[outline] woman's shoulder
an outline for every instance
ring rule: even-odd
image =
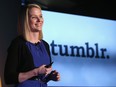
[[[49,45],[47,41],[43,40],[41,41],[45,44],[43,45]]]
[[[22,37],[24,36],[18,36],[14,38],[11,42],[11,44],[14,44],[12,45],[16,44],[19,45],[17,44],[22,44],[26,42],[24,38]]]
[[[7,49],[9,51],[13,51],[11,50],[18,49],[20,47],[24,46],[25,41],[22,36],[18,36],[14,38],[9,45]]]

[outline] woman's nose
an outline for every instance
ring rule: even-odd
[[[40,22],[42,20],[39,18],[37,18],[37,22]]]

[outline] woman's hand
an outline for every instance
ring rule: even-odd
[[[49,79],[55,81],[59,81],[60,79],[60,74],[55,70],[53,71],[52,72],[49,78]]]
[[[48,74],[52,71],[52,67],[46,68],[45,66],[47,65],[43,65],[35,69],[36,75],[40,74],[44,74],[47,75]]]

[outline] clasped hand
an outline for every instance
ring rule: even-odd
[[[36,76],[37,75],[42,74],[46,75],[50,73],[52,71],[52,67],[46,68],[45,66],[47,65],[43,65],[35,69]]]
[[[49,80],[58,81],[60,80],[60,74],[55,70],[52,71],[52,66],[51,66],[47,68],[45,66],[47,65],[43,65],[35,69],[36,75],[36,76],[40,74],[44,74],[46,77],[49,73],[49,77],[48,78]]]

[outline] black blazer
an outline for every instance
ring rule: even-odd
[[[6,62],[4,71],[4,75],[5,83],[8,84],[17,84],[18,82],[18,76],[20,72],[25,72],[31,70],[35,68],[34,65],[33,59],[31,54],[26,44],[26,40],[21,36],[19,36],[15,38],[11,43],[8,49],[8,52]],[[50,57],[50,62],[51,60],[51,59],[49,47],[48,43],[46,41],[42,40]]]

